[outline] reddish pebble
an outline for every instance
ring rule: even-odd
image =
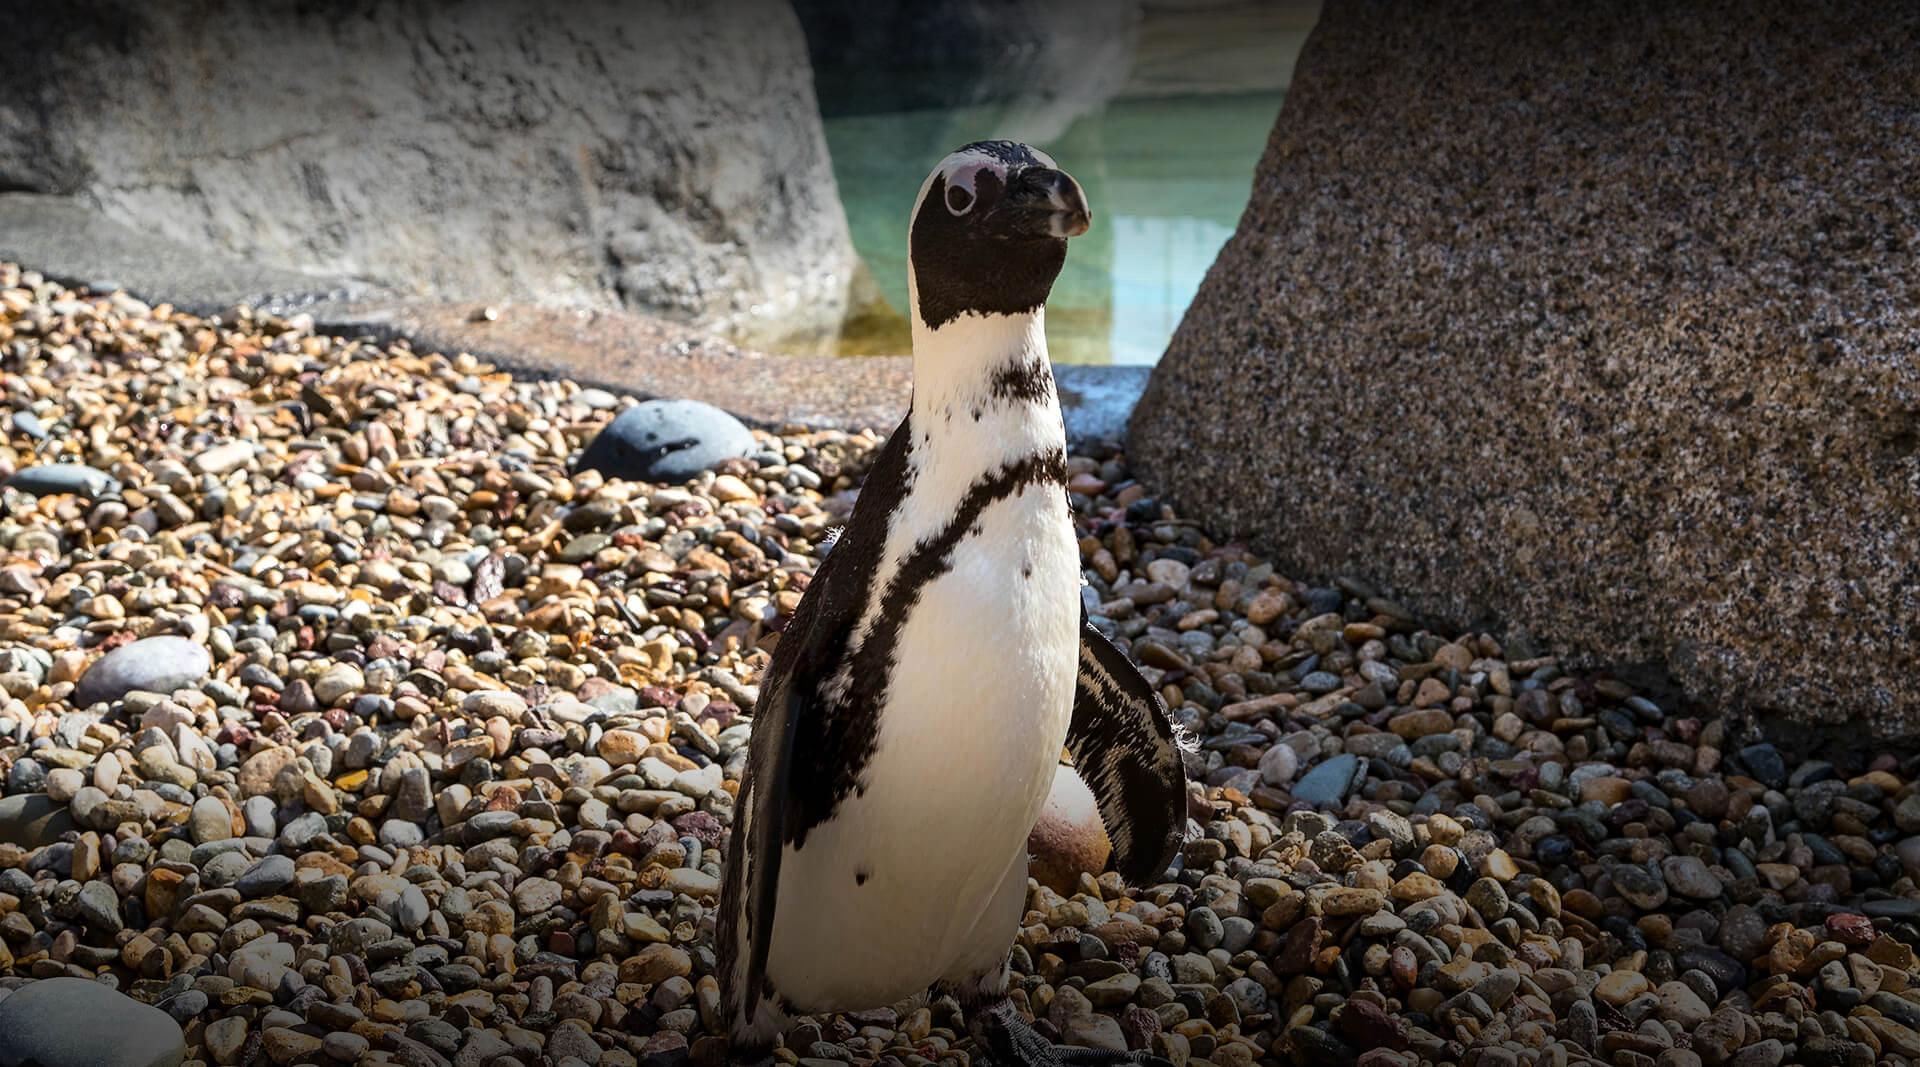
[[[1826,918],[1825,925],[1828,936],[1843,944],[1854,947],[1861,947],[1873,943],[1878,935],[1870,918],[1854,913],[1835,913]]]
[[[1381,1007],[1368,1000],[1353,999],[1346,1002],[1334,1017],[1335,1026],[1350,1043],[1363,1048],[1378,1048],[1401,1049],[1406,1047],[1408,1040],[1405,1021],[1389,1014]]]
[[[1119,1024],[1130,1050],[1145,1050],[1149,1048],[1153,1037],[1162,1030],[1160,1017],[1153,1011],[1137,1004],[1129,1004],[1119,1017]]]

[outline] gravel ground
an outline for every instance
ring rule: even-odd
[[[0,266],[0,360],[10,412],[0,463],[11,475],[0,533],[0,975],[0,1047],[63,1048],[120,1015],[133,1027],[170,1015],[190,1062],[524,1066],[721,1060],[710,923],[764,643],[804,588],[824,532],[843,517],[877,438],[833,431],[757,435],[762,451],[683,487],[605,481],[566,462],[626,402],[567,382],[520,383],[470,360],[314,336],[299,319],[199,320],[118,296],[79,295]],[[1185,1064],[1899,1064],[1920,1056],[1920,762],[1875,752],[1838,767],[1728,740],[1721,724],[1484,634],[1432,634],[1368,588],[1303,584],[1159,505],[1111,452],[1072,460],[1089,598],[1197,734],[1192,839],[1164,884],[1139,888],[1085,876],[1071,897],[1035,885],[1014,955],[1016,998],[1051,1032],[1085,1044],[1153,1049]],[[968,1062],[972,1051],[949,1000],[799,1023],[779,1053],[786,1062]],[[9,1013],[61,976],[96,983]],[[86,1062],[161,1063],[166,1051],[140,1047]]]

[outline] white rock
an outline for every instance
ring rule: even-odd
[[[198,799],[192,807],[189,817],[189,830],[193,840],[197,844],[226,840],[232,838],[231,816],[223,802],[217,797],[209,796]]]
[[[234,440],[212,447],[196,455],[192,461],[193,468],[201,473],[222,476],[240,468],[253,458],[255,451],[253,443],[242,440]]]
[[[1269,786],[1278,786],[1288,784],[1297,772],[1299,763],[1298,756],[1292,747],[1283,743],[1272,745],[1260,758],[1258,768],[1262,781]]]
[[[267,934],[248,943],[233,954],[229,964],[228,977],[240,984],[270,992],[276,989],[283,974],[292,967],[295,959],[294,946],[278,941],[276,934]]]

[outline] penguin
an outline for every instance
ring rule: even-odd
[[[1065,432],[1043,330],[1044,305],[1072,239],[1092,221],[1082,187],[1043,152],[1013,141],[979,141],[947,155],[922,184],[911,214],[908,266],[914,385],[908,413],[882,448],[832,552],[821,563],[777,645],[762,683],[730,843],[715,940],[733,1061],[761,1062],[792,1017],[889,1006],[929,992],[955,996],[984,1055],[1002,1065],[1165,1063],[1147,1054],[1054,1046],[1019,1016],[1008,999],[1009,955],[1027,897],[1029,833],[1041,811],[1064,749],[1095,798],[1113,848],[1112,868],[1137,884],[1163,875],[1187,830],[1183,740],[1157,695],[1124,653],[1088,622],[1068,497]]]

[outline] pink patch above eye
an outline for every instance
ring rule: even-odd
[[[957,168],[946,177],[945,203],[949,211],[956,216],[966,214],[976,203],[978,196],[977,183],[983,172],[998,180],[1004,181],[1003,171],[990,162],[969,162]]]

